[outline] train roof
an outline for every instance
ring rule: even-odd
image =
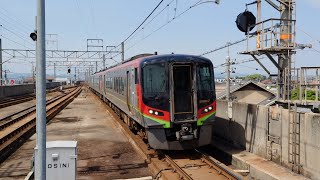
[[[142,62],[148,62],[156,60],[161,59],[164,61],[170,61],[168,62],[176,61],[174,62],[185,61],[183,60],[188,59],[192,60],[195,59],[199,61],[212,62],[209,59],[201,56],[195,55],[177,54],[166,54],[162,55],[156,55],[145,57],[142,60]],[[170,59],[173,58],[175,59]]]
[[[127,66],[128,65],[137,64],[148,62],[157,61],[160,59],[164,62],[173,62],[173,61],[177,62],[182,61],[186,59],[191,59],[189,60],[195,59],[205,62],[211,62],[210,60],[204,57],[195,55],[177,54],[166,54],[162,55],[148,54],[141,54],[134,56],[127,60],[112,66],[108,67],[108,68],[95,73],[95,74],[99,74],[101,73],[115,68]]]

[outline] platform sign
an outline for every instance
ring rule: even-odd
[[[76,178],[77,168],[76,164],[77,154],[77,141],[48,141],[46,144],[46,180],[75,180]],[[34,162],[38,162],[37,159],[37,146],[35,149],[35,155],[36,161]]]

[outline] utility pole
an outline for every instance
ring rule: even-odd
[[[85,82],[88,83],[88,69],[86,69],[85,72]]]
[[[77,79],[80,80],[81,80],[80,76],[80,72],[78,68],[77,71]]]
[[[31,69],[32,77],[32,81],[34,85],[35,83],[35,71],[34,62],[31,62],[32,66],[32,71]]]
[[[316,87],[316,95],[315,93],[316,99],[315,98],[316,103],[315,106],[318,107],[319,107],[319,100],[318,102],[319,94],[319,69],[316,69],[316,82],[317,86]],[[301,92],[301,89],[300,90]]]
[[[35,179],[40,180],[46,180],[46,68],[46,58],[45,35],[45,0],[37,0],[37,26],[36,31],[37,29],[36,53],[36,66],[37,70],[36,79],[36,144],[38,149],[36,158],[35,163]]]
[[[233,116],[232,115],[232,102],[230,98],[230,78],[231,68],[230,70],[231,61],[229,56],[227,56],[226,63],[226,98],[228,105],[227,114],[229,119],[231,120]]]
[[[105,69],[106,68],[105,63],[106,59],[105,58],[105,54],[103,54],[103,68],[101,69]]]
[[[56,78],[56,63],[54,63],[54,81]]]
[[[4,70],[4,81],[6,84],[7,78],[7,70]]]
[[[77,79],[77,73],[76,75],[77,71],[76,67],[74,67],[74,78],[76,83]]]
[[[122,59],[122,63],[124,60],[124,42],[122,42],[121,45],[121,49]]]
[[[227,92],[226,97],[226,99],[229,103],[230,99],[230,57],[228,56],[226,60],[226,94]]]
[[[96,66],[95,64],[96,68],[95,72],[98,72],[98,61],[96,61]]]
[[[4,85],[3,84],[3,78],[2,80],[3,76],[2,78],[3,71],[2,68],[3,70],[2,65],[2,41],[0,37],[0,86]]]

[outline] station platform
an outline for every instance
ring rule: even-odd
[[[309,179],[299,174],[294,173],[290,170],[273,162],[258,156],[254,154],[247,151],[241,150],[236,149],[224,142],[215,139],[211,145],[215,150],[215,154],[224,159],[224,161],[230,161],[228,162],[223,162],[230,165],[233,169],[237,169],[240,172],[246,172],[250,173],[248,179],[250,179],[250,175],[252,177],[256,177],[253,179],[270,180],[307,180]]]
[[[78,142],[77,179],[81,180],[122,179],[142,177],[151,175],[147,164],[136,152],[120,129],[115,123],[112,116],[94,96],[93,94],[84,89],[81,94],[54,118],[47,124],[47,141],[60,140],[74,140]],[[28,174],[31,169],[31,161],[35,145],[35,134],[31,138],[4,162],[0,166],[0,180],[23,179]]]

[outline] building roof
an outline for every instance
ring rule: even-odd
[[[251,81],[249,81],[243,84],[237,84],[233,86],[230,87],[230,92],[231,94],[235,92],[245,88],[252,85],[258,89],[269,93],[273,96],[272,97],[271,99],[267,99],[259,103],[259,104],[268,105],[272,104],[276,99],[276,94],[263,86],[262,84],[253,82]],[[227,92],[225,91],[221,92],[223,93],[217,94],[217,99],[222,99],[226,98]]]

